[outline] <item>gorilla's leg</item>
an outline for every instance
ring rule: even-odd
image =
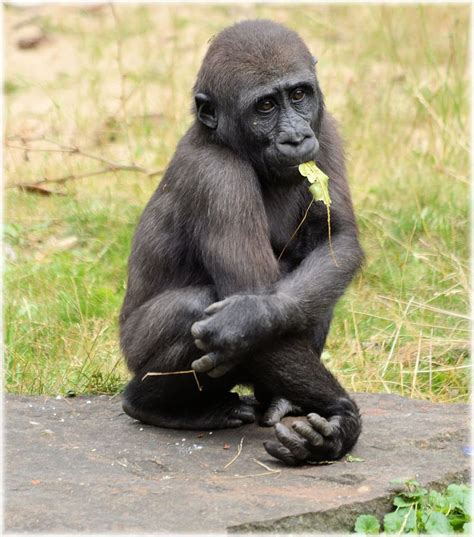
[[[190,363],[202,355],[202,351],[196,348],[190,330],[192,323],[203,318],[203,310],[216,299],[211,287],[190,287],[178,290],[165,292],[153,298],[134,311],[126,318],[121,320],[121,345],[130,369],[136,374],[124,392],[123,408],[128,415],[145,423],[157,426],[181,429],[211,429],[235,427],[255,420],[254,408],[242,403],[237,395],[228,393],[238,380],[239,370],[234,370],[216,380],[199,374],[200,391],[193,374],[185,374],[143,377],[149,372],[172,372],[190,370]]]
[[[140,384],[140,380],[135,377],[129,384],[124,395],[123,409],[129,416],[146,424],[167,428],[191,430],[203,430],[238,427],[246,423],[251,423],[255,421],[255,411],[253,407],[242,402],[236,393],[224,392],[207,395],[203,394],[192,400],[175,404],[151,398],[151,390],[145,390]]]
[[[302,408],[293,402],[280,395],[282,394],[276,394],[258,383],[254,383],[254,389],[255,397],[266,409],[260,420],[260,425],[268,427],[277,424],[283,417],[293,415],[301,415],[303,412]],[[312,346],[313,350],[319,357],[322,353],[332,319],[332,311],[329,311],[323,321],[316,326],[312,332]]]
[[[279,422],[275,426],[277,441],[265,442],[265,448],[269,454],[287,463],[293,464],[338,459],[353,447],[361,431],[361,422],[358,407],[337,380],[324,366],[320,360],[320,352],[313,335],[287,337],[277,342],[247,365],[257,384],[281,399],[285,399],[308,415],[307,420],[294,422],[292,431]]]

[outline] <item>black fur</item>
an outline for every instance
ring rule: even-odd
[[[263,420],[267,426],[294,411],[309,413],[308,422],[296,424],[293,432],[277,422],[277,441],[266,443],[267,452],[289,464],[339,458],[354,445],[362,428],[357,406],[320,360],[335,305],[363,261],[346,175],[342,147],[333,118],[325,111],[323,97],[316,78],[314,58],[297,34],[271,21],[242,22],[223,31],[212,41],[194,86],[196,119],[180,142],[165,175],[145,209],[135,233],[130,259],[127,291],[120,318],[121,346],[133,377],[124,394],[124,409],[129,415],[144,422],[165,427],[199,429],[234,427],[254,420],[254,409],[229,391],[236,383],[251,383],[259,400],[270,407]],[[329,247],[326,207],[320,202],[313,202],[298,233],[289,241],[312,201],[307,182],[298,172],[297,164],[313,159],[330,178],[332,254]],[[150,371],[167,372],[195,369],[204,390],[199,392],[193,374],[141,378]]]

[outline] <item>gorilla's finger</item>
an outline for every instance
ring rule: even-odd
[[[321,434],[320,434],[307,423],[302,421],[297,421],[292,424],[293,429],[300,435],[306,439],[312,446],[316,447],[320,446],[325,442]]]
[[[217,365],[215,368],[208,372],[208,376],[212,378],[216,378],[220,377],[224,375],[234,367],[234,363],[222,363],[224,364]]]
[[[243,422],[247,424],[254,423],[256,418],[255,414],[253,413],[239,413],[239,417]]]
[[[313,428],[325,437],[330,436],[334,431],[333,427],[326,419],[315,413],[311,413],[307,415],[308,422],[313,426]]]
[[[304,443],[305,443],[304,439],[297,434],[280,423],[275,424],[275,433],[277,438],[285,447],[289,449],[296,459],[301,460],[305,460],[309,458],[310,454],[309,450],[305,447]]]
[[[224,300],[216,302],[207,307],[203,312],[207,315],[211,315],[224,308],[227,304],[229,302],[228,299],[224,299]]]
[[[203,340],[207,334],[208,332],[205,325],[205,321],[199,321],[192,324],[191,329],[191,333],[194,339],[199,340]]]
[[[273,426],[280,421],[280,417],[276,415],[273,413],[269,413],[269,411],[267,411],[260,420],[260,425],[266,427],[271,427]]]
[[[195,346],[199,349],[205,351],[209,350],[208,349],[208,346],[200,339],[195,339],[194,342]]]
[[[241,399],[241,403],[239,409],[244,411],[246,412],[250,412],[255,413],[255,407],[251,404],[246,403],[243,399]]]
[[[298,464],[298,461],[290,451],[279,443],[274,441],[264,441],[264,447],[268,454],[278,459],[287,464],[295,466]]]
[[[218,355],[215,353],[210,353],[192,362],[191,368],[198,373],[205,373],[215,368],[217,364],[218,360]]]
[[[269,425],[273,425],[280,421],[291,409],[291,404],[287,400],[283,398],[279,398],[275,397],[272,401],[265,413],[262,422]]]
[[[301,412],[301,409],[286,399],[278,396],[273,398],[269,406],[265,412],[263,417],[261,420],[261,424],[265,426],[271,426],[275,424],[280,421],[284,417],[292,413]]]
[[[255,410],[251,407],[247,405],[240,405],[235,411],[235,417],[241,420],[245,423],[252,423],[254,422],[256,417],[255,414]]]
[[[239,427],[243,425],[243,421],[239,419],[228,419],[226,424],[228,428],[235,428]]]
[[[333,434],[335,430],[336,430],[340,427],[342,418],[342,416],[338,415],[334,415],[328,420],[332,428]]]

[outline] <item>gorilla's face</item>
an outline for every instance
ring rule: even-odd
[[[211,43],[202,64],[194,87],[197,119],[208,128],[209,139],[230,147],[236,154],[250,161],[262,179],[293,183],[299,176],[297,165],[315,158],[319,147],[317,138],[323,111],[323,97],[317,81],[315,70],[316,60],[300,37],[293,31],[270,21],[259,20],[239,23],[221,32]]]
[[[317,82],[313,76],[303,73],[278,79],[267,85],[249,90],[245,97],[247,106],[240,119],[246,123],[243,129],[247,134],[246,144],[254,158],[270,172],[279,176],[292,176],[292,170],[297,168],[299,164],[315,159],[319,146],[318,141],[312,127],[315,121],[318,110],[318,99]]]

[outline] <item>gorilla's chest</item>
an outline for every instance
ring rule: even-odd
[[[276,258],[279,259],[282,272],[288,272],[296,268],[303,259],[307,253],[307,228],[304,223],[293,211],[275,210],[269,210],[267,214],[270,236],[271,245]]]

